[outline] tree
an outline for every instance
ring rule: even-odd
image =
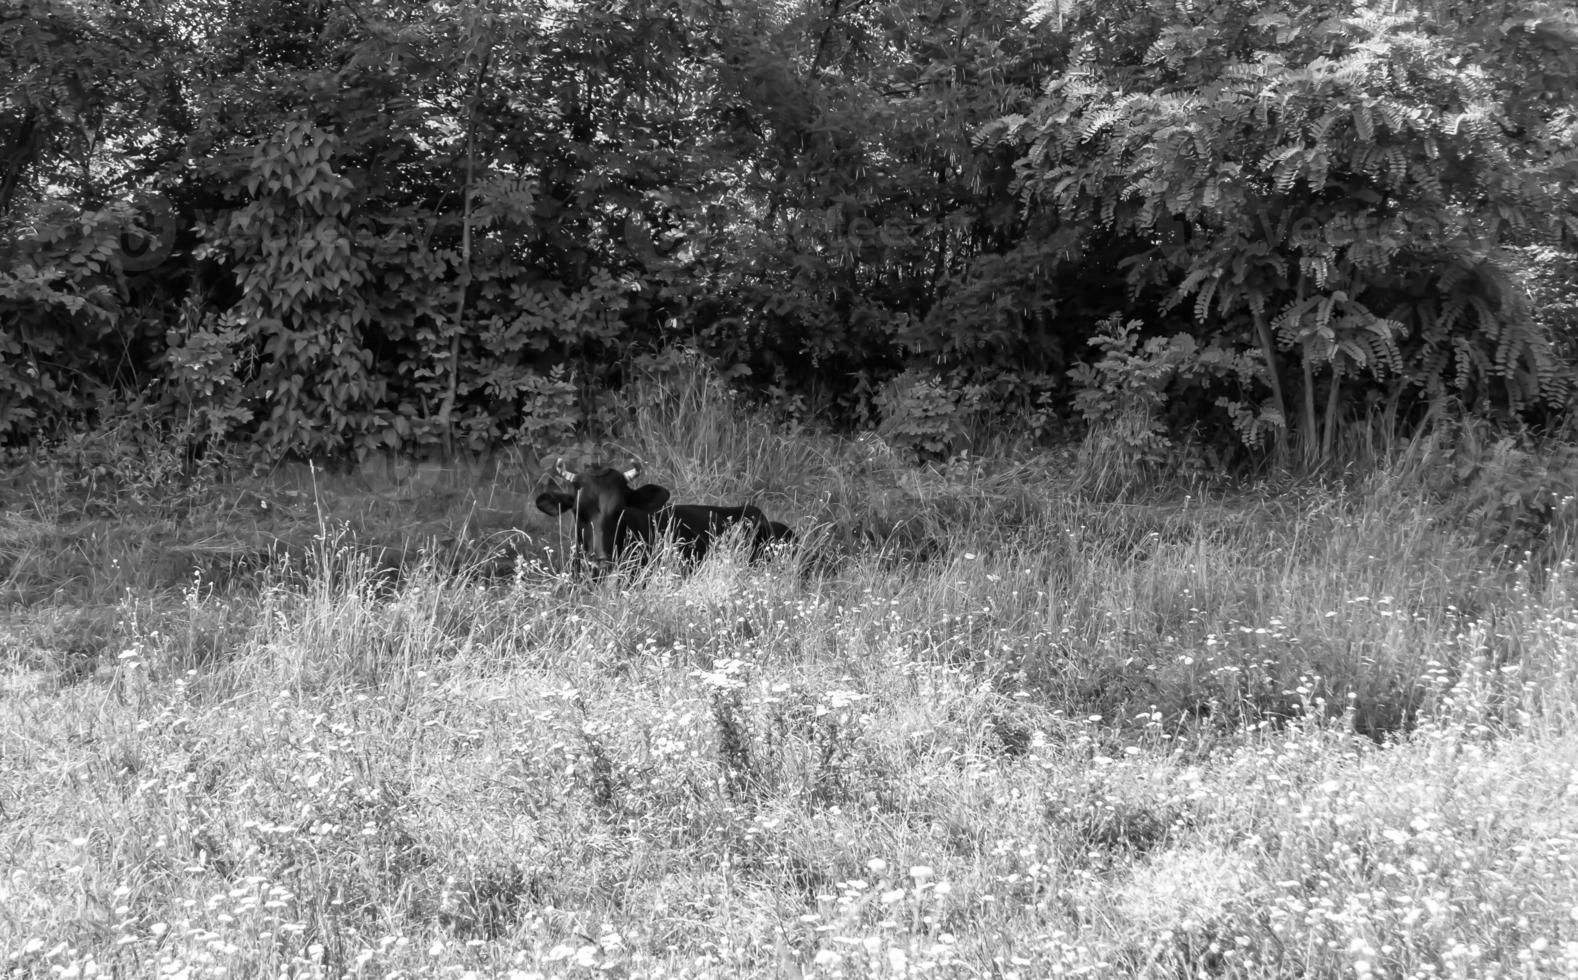
[[[1578,84],[1571,58],[1547,68],[1548,99],[1514,101],[1496,62],[1482,69],[1467,60],[1464,40],[1418,13],[1385,14],[1348,4],[1274,5],[1228,0],[1184,5],[1142,0],[1089,15],[1073,67],[1053,81],[1033,111],[996,122],[986,138],[1022,146],[1020,191],[1027,205],[1051,208],[1063,219],[1126,237],[1134,246],[1125,263],[1132,286],[1166,285],[1172,304],[1191,303],[1192,324],[1202,340],[1258,349],[1268,369],[1269,400],[1243,430],[1290,429],[1309,460],[1328,456],[1348,391],[1360,387],[1435,397],[1450,391],[1483,406],[1494,400],[1515,410],[1539,399],[1562,399],[1570,389],[1570,368],[1560,362],[1519,287],[1507,245],[1555,239],[1574,228],[1573,155],[1557,148],[1555,128],[1571,124]],[[1532,4],[1501,25],[1502,38],[1574,34],[1567,20]],[[1302,395],[1295,425],[1289,388]]]
[[[179,152],[165,128],[170,109],[170,61],[176,46],[163,26],[116,7],[102,8],[40,0],[0,7],[0,441],[37,433],[43,421],[90,419],[105,390],[138,378],[136,359],[147,350],[145,324],[121,315],[131,292],[124,267],[121,240],[140,226],[130,196],[150,188]]]
[[[1060,65],[1066,46],[1050,26],[1030,20],[1028,2],[968,4],[948,0],[886,0],[876,3],[795,5],[795,16],[774,17],[769,7],[754,8],[745,20],[712,29],[719,62],[717,90],[708,111],[727,135],[729,151],[699,271],[710,292],[699,317],[703,342],[725,363],[749,366],[758,382],[794,392],[844,420],[869,421],[884,384],[907,368],[919,375],[947,374],[951,386],[980,381],[1003,387],[1002,396],[1020,395],[1064,364],[1052,281],[1069,241],[1059,239],[1039,216],[1028,223],[1009,195],[1013,156],[972,144],[974,130],[1008,109],[1026,107],[1045,73]]]

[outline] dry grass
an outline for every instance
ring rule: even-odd
[[[1096,504],[1063,492],[1070,474],[1029,458],[921,473],[900,467],[876,446],[777,429],[735,407],[707,383],[642,388],[619,448],[640,456],[680,500],[758,500],[776,517],[823,528],[817,546],[755,568],[727,553],[689,575],[672,568],[591,584],[527,559],[504,581],[454,574],[483,553],[462,543],[406,568],[391,588],[331,520],[320,527],[311,562],[223,590],[102,575],[84,604],[33,597],[7,614],[0,705],[0,952],[8,976],[734,976],[1557,977],[1578,975],[1578,636],[1572,564],[1550,568],[1535,589],[1518,569],[1496,569],[1395,481],[1287,498]],[[0,526],[17,594],[48,578],[51,526],[10,514]],[[543,546],[557,531],[532,511],[525,530]],[[102,648],[84,669],[64,656],[71,644]]]

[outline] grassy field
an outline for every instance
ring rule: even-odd
[[[1570,545],[1533,563],[1496,562],[1480,530],[1420,475],[1421,446],[1338,483],[1103,500],[1101,460],[993,450],[941,470],[904,467],[878,442],[806,434],[745,415],[711,384],[638,387],[607,458],[636,454],[679,501],[753,501],[805,532],[802,548],[759,566],[723,554],[689,575],[671,565],[595,583],[558,571],[567,531],[529,506],[541,482],[537,460],[451,471],[276,475],[174,494],[138,489],[158,467],[107,458],[16,469],[0,520],[0,961],[5,977],[377,977],[1578,977],[1578,591]]]

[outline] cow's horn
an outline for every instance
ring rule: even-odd
[[[575,473],[564,467],[562,456],[556,459],[555,468],[555,472],[558,476],[567,481],[573,482],[575,478]]]
[[[641,470],[640,464],[632,462],[631,466],[622,473],[628,482],[633,482],[639,477]]]

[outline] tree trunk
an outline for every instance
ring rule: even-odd
[[[1303,399],[1304,412],[1299,437],[1299,441],[1304,464],[1307,469],[1313,468],[1319,461],[1320,434],[1315,402],[1314,377],[1309,348],[1307,343],[1302,351]]]
[[[1325,424],[1322,440],[1321,457],[1323,461],[1331,461],[1334,444],[1334,436],[1337,423],[1337,414],[1340,404],[1341,375],[1335,360],[1331,363],[1332,373],[1331,384],[1328,394]]]
[[[1282,420],[1283,430],[1277,439],[1276,454],[1280,463],[1287,463],[1287,433],[1289,420],[1286,401],[1280,379],[1279,364],[1276,356],[1274,340],[1263,309],[1255,309],[1253,313],[1261,348],[1266,365],[1273,394],[1274,405]]]
[[[460,333],[471,278],[472,230],[472,190],[475,178],[475,139],[478,108],[491,60],[491,43],[482,58],[474,80],[468,113],[465,149],[465,174],[462,189],[462,235],[460,265],[448,356],[448,373],[446,390],[437,416],[443,435],[445,457],[453,460],[456,451],[453,414],[458,392],[458,378],[460,367]]]

